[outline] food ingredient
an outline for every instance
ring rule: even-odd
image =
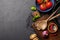
[[[37,0],[38,5],[39,4],[43,3],[43,0]]]
[[[46,5],[47,9],[52,7],[53,3],[49,1],[49,2],[46,3]]]
[[[47,37],[48,35],[48,31],[46,30],[42,32],[43,37]]]
[[[41,14],[37,11],[34,11],[32,14],[33,17],[38,15],[39,17],[40,15]]]
[[[50,23],[49,23],[48,27],[48,31],[51,33],[55,33],[58,29],[57,25],[53,22],[52,22]]]
[[[51,0],[44,0],[45,3],[46,1],[46,3],[50,1]]]
[[[39,38],[37,37],[32,40],[39,40]]]
[[[32,20],[35,21],[37,19],[41,17],[37,15],[38,16],[34,16]]]
[[[32,11],[36,11],[36,7],[34,6],[32,6],[31,9]]]
[[[36,10],[33,14],[32,12],[33,18],[32,20],[34,21],[39,18],[40,18],[40,13],[37,11]]]
[[[37,22],[38,23],[36,27],[36,22],[35,23],[36,28],[37,26],[37,30],[45,30],[47,26],[47,23],[52,16],[60,9],[60,7],[58,7],[56,11],[51,14],[47,19],[40,21]],[[60,14],[59,15],[60,17]],[[58,15],[57,14],[57,16],[58,16]],[[56,17],[56,16],[55,15],[55,17]],[[54,17],[53,16],[53,18],[54,18]],[[39,25],[38,26],[38,24],[39,24]]]
[[[46,4],[44,4],[44,3],[40,5],[40,9],[44,11],[47,9]]]
[[[35,34],[31,34],[30,37],[30,39],[34,39],[37,35]]]

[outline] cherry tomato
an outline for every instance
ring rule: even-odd
[[[51,0],[44,0],[44,2],[49,2]]]
[[[45,4],[41,4],[40,7],[41,10],[45,11],[47,9]]]
[[[44,1],[42,0],[37,0],[37,3],[40,4]]]
[[[51,8],[53,4],[51,3],[53,2],[47,2],[46,5],[47,8]]]

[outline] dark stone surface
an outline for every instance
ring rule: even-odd
[[[29,16],[30,15],[32,11],[30,9],[31,6],[34,5],[35,5],[35,0],[0,0],[0,40],[29,40],[29,36],[31,33],[35,33],[31,30],[33,28],[29,28],[28,30],[27,26],[27,22],[26,21]],[[29,21],[29,23],[30,23],[30,22]]]
[[[0,0],[0,40],[29,40],[29,35],[34,32],[32,31],[31,30],[26,28],[27,24],[26,21],[31,12],[30,7],[35,4],[34,1],[35,0]]]

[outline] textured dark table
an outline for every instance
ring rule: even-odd
[[[0,0],[0,40],[29,40],[29,36],[31,32],[32,33],[34,32],[32,31],[31,30],[26,28],[27,24],[26,21],[31,12],[30,7],[35,4],[34,1],[35,0]]]

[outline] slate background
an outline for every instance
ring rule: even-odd
[[[29,36],[31,33],[35,33],[29,29],[26,28],[27,24],[26,21],[31,12],[30,7],[33,5],[35,5],[34,0],[0,0],[0,40],[29,40]]]
[[[28,26],[28,29],[27,26],[27,20],[30,15],[31,15],[32,11],[30,9],[31,6],[34,5],[35,5],[35,0],[0,0],[0,40],[29,40],[29,35],[32,33],[34,33],[33,29]],[[30,19],[30,18],[29,17],[29,19]],[[30,23],[30,22],[29,21],[29,23]]]

